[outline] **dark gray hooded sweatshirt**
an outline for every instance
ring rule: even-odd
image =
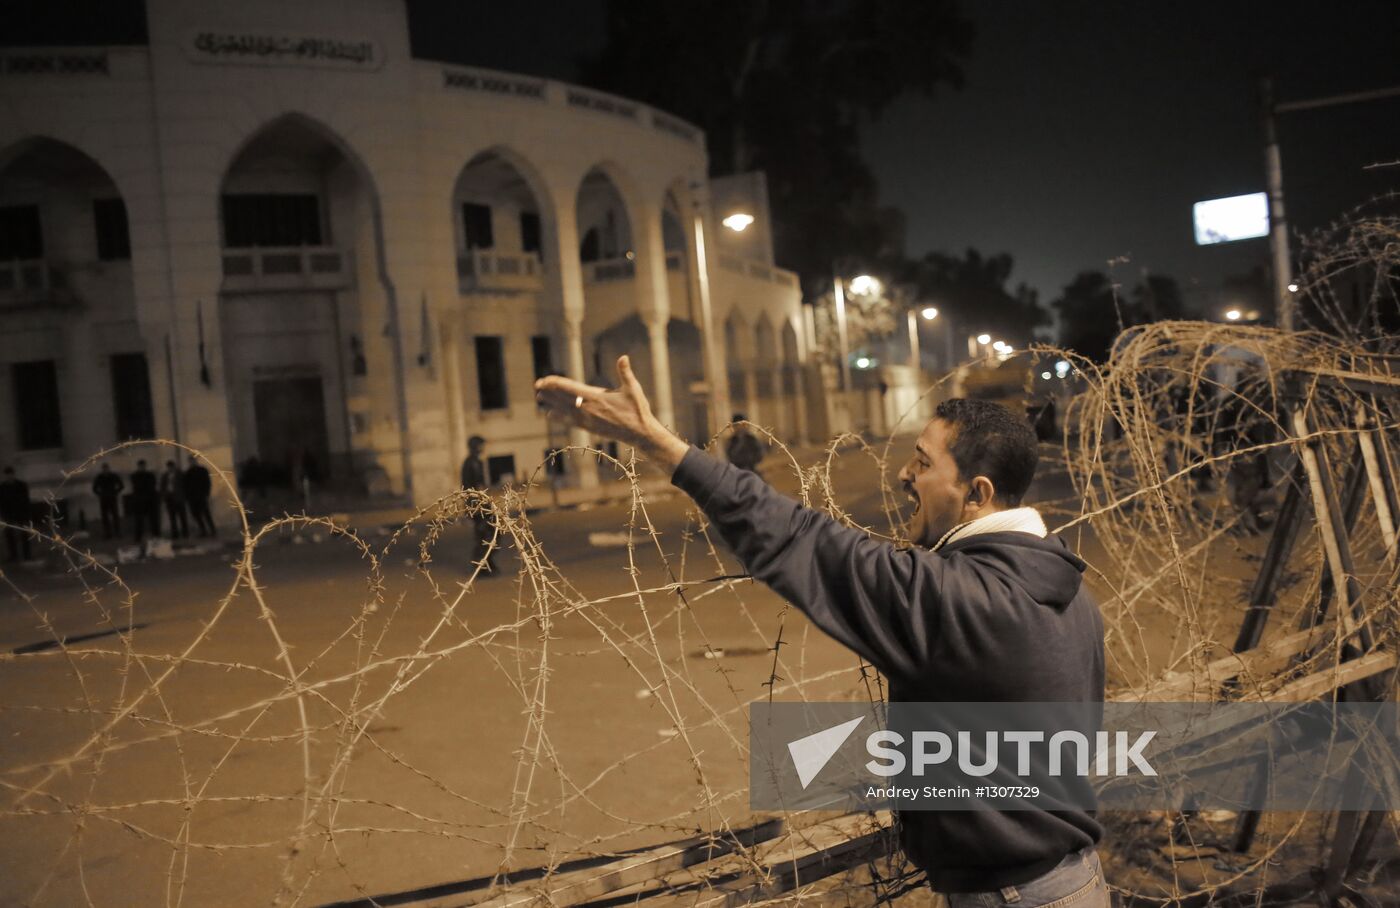
[[[773,490],[763,480],[692,447],[673,476],[672,483],[693,498],[751,575],[766,584],[806,614],[818,627],[875,666],[889,679],[891,700],[911,702],[1102,702],[1104,689],[1103,623],[1099,608],[1081,581],[1086,564],[1059,537],[1017,532],[987,532],[952,541],[937,551],[897,547],[850,528]],[[927,872],[932,888],[944,892],[984,891],[1025,883],[1050,870],[1068,854],[1097,842],[1103,833],[1091,810],[1071,808],[1062,810],[901,811],[900,836],[909,859]]]

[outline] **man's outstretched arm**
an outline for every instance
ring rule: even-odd
[[[539,402],[587,430],[631,445],[670,475],[675,485],[694,498],[748,571],[807,614],[820,628],[889,675],[910,677],[926,664],[935,634],[945,559],[928,553],[898,549],[782,495],[754,475],[724,463],[687,444],[658,423],[625,355],[618,361],[619,389],[603,389],[555,376],[536,383]]]

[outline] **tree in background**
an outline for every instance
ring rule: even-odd
[[[1060,317],[1060,344],[1097,362],[1106,362],[1117,334],[1126,328],[1151,322],[1183,318],[1187,314],[1178,282],[1169,276],[1148,274],[1126,296],[1121,285],[1113,283],[1110,277],[1102,272],[1087,271],[1079,273],[1052,304]]]
[[[937,306],[968,333],[989,333],[1018,347],[1024,346],[1034,338],[1034,328],[1052,323],[1051,314],[1040,305],[1036,291],[1022,282],[1010,290],[1008,286],[1014,264],[1014,258],[1007,253],[985,256],[970,247],[961,257],[939,252],[928,252],[921,259],[905,261],[901,269],[901,280],[913,287],[916,299],[921,303]]]
[[[1118,295],[1118,287],[1102,272],[1086,271],[1078,274],[1075,278],[1052,303],[1060,318],[1060,344],[1096,362],[1103,362],[1107,360],[1114,339],[1122,329],[1132,323],[1131,318],[1124,320],[1122,303]]]
[[[904,92],[934,93],[940,85],[959,87],[974,32],[954,0],[609,0],[606,44],[598,54],[580,62],[581,79],[586,84],[638,99],[692,121],[706,131],[712,174],[720,176],[760,169],[767,173],[777,260],[797,270],[811,294],[830,281],[831,262],[850,255],[873,261],[902,252],[902,217],[877,205],[875,179],[860,155],[859,127],[863,117],[875,117]]]
[[[1186,311],[1180,287],[1175,279],[1167,276],[1154,274],[1144,274],[1144,279],[1134,289],[1131,299],[1131,315],[1133,324],[1142,324],[1152,322],[1186,318]]]

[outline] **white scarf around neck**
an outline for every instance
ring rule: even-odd
[[[1048,534],[1048,530],[1042,518],[1035,508],[1026,506],[993,512],[971,521],[956,526],[947,532],[932,548],[936,551],[952,541],[984,533],[999,532],[1026,532],[1044,539]]]

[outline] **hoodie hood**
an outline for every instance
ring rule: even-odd
[[[976,534],[948,542],[939,549],[939,555],[950,556],[959,553],[1002,576],[1009,582],[1023,589],[1036,602],[1059,609],[1069,604],[1079,592],[1086,563],[1072,551],[1060,536],[1052,534],[1042,538],[1027,532],[1007,531]]]

